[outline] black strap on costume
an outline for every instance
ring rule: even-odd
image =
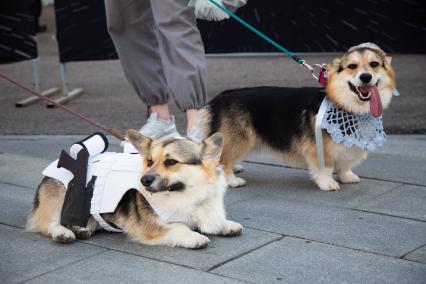
[[[82,149],[78,154],[75,160],[69,156],[67,152],[63,150],[60,156],[57,167],[61,167],[67,169],[74,175],[73,179],[69,182],[61,214],[61,225],[66,226],[75,226],[86,227],[90,215],[91,199],[92,199],[94,184],[96,179],[95,175],[88,184],[86,189],[87,171],[89,154],[86,149]]]

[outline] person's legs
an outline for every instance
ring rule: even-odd
[[[163,0],[161,1],[151,0],[152,9],[155,23],[157,28],[157,36],[159,44],[161,57],[164,68],[168,86],[175,99],[177,105],[181,110],[186,111],[188,122],[187,129],[188,133],[198,124],[198,109],[204,107],[207,95],[206,78],[206,66],[204,48],[199,30],[196,25],[196,20],[193,7],[188,7],[189,0]]]
[[[146,125],[140,129],[142,133],[154,139],[158,139],[178,136],[175,125],[168,108],[169,88],[167,84],[159,49],[159,45],[156,34],[150,0],[105,0],[108,30],[112,38],[121,62],[125,74],[128,80],[132,85],[141,99],[150,109],[151,115]]]
[[[150,106],[168,103],[169,90],[167,85],[159,51],[158,41],[155,35],[153,17],[149,0],[123,0],[119,1],[111,0],[105,0],[107,16],[107,26],[119,56],[125,75],[145,104]]]
[[[188,109],[186,110],[187,124],[187,132],[188,132],[192,131],[190,130],[197,126],[199,119],[199,111],[196,109]]]

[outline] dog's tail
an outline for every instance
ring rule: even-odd
[[[213,134],[212,125],[212,114],[210,105],[206,105],[205,107],[200,110],[200,119],[198,125],[198,130],[199,130],[203,140]]]

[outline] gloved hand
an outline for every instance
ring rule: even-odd
[[[208,0],[190,0],[189,5],[190,6],[194,7],[195,11],[194,11],[197,18],[205,20],[215,21],[219,21],[230,18],[230,16],[212,3]],[[247,0],[214,0],[219,4],[225,7],[234,12],[239,8],[247,3]]]

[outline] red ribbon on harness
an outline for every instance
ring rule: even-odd
[[[323,67],[321,67],[320,72],[318,77],[318,81],[321,86],[326,87],[327,83],[327,70]]]

